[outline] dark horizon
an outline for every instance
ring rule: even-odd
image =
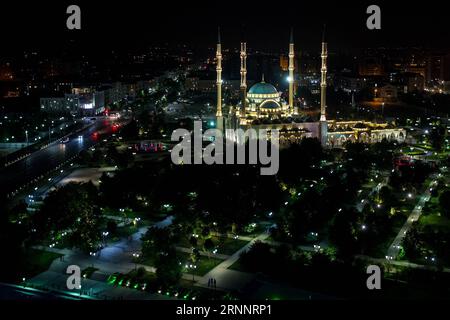
[[[367,30],[366,25],[366,8],[373,2],[365,1],[357,4],[345,3],[338,5],[330,1],[323,3],[286,2],[281,4],[250,1],[245,3],[227,2],[222,8],[216,8],[216,4],[203,1],[186,4],[171,3],[157,4],[134,1],[132,5],[125,6],[115,3],[99,1],[94,4],[85,1],[53,3],[30,3],[22,1],[5,4],[0,17],[0,27],[4,30],[3,39],[4,52],[9,52],[13,47],[18,50],[33,48],[54,50],[74,39],[80,45],[82,50],[94,50],[123,48],[132,49],[142,49],[150,45],[167,44],[171,46],[185,44],[195,49],[214,47],[217,36],[217,26],[221,26],[222,40],[225,48],[231,49],[237,47],[244,34],[249,46],[257,50],[278,52],[284,50],[289,40],[289,31],[292,26],[295,31],[296,48],[319,51],[323,25],[327,25],[326,37],[331,50],[349,50],[360,48],[385,46],[390,47],[403,47],[401,46],[447,49],[450,33],[444,10],[439,10],[443,2],[434,1],[426,7],[418,7],[403,1],[394,4],[377,2],[381,9],[382,30]],[[66,29],[66,7],[71,4],[78,4],[81,9],[82,31],[70,31]]]

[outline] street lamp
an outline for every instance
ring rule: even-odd
[[[103,241],[104,245],[106,245],[106,238],[109,234],[109,232],[108,231],[104,231],[103,233],[102,231]]]
[[[140,256],[140,254],[138,253],[133,253],[132,256],[133,254],[135,265],[135,271],[137,268],[137,260]]]
[[[96,252],[90,252],[89,255],[95,257],[96,256]],[[94,268],[94,264],[92,261],[92,268]]]
[[[197,266],[192,264],[187,265],[185,266],[187,269],[194,270],[198,267]],[[193,280],[191,281],[195,282],[195,274],[192,270],[192,278]]]

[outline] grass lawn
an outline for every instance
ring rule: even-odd
[[[439,198],[438,196],[436,197],[431,197],[430,201],[428,202],[433,205],[438,205],[439,203]]]
[[[154,273],[148,272],[146,271],[141,274],[139,274],[138,270],[131,270],[127,275],[131,278],[136,279],[142,282],[144,282],[151,283],[156,281],[156,274]]]
[[[233,239],[233,238],[213,236],[211,238],[214,244],[217,249],[217,253],[227,255],[231,255],[238,250],[244,246],[248,243],[248,241],[239,239]],[[192,247],[187,237],[183,237],[178,241],[177,246],[188,248]],[[197,248],[203,251],[203,240],[198,239]]]
[[[140,217],[142,213],[138,213],[130,210],[125,210],[124,212],[120,212],[119,210],[107,208],[105,210],[104,208],[103,214],[106,216],[114,216],[126,218],[131,218]]]
[[[374,182],[376,181],[372,179],[372,181],[369,179],[367,182],[362,185],[363,192],[364,191],[370,191],[368,192],[372,191],[372,190],[377,184],[377,182]]]
[[[87,268],[81,271],[81,273],[84,278],[88,278],[89,279],[95,271],[99,270],[98,268],[90,267]]]
[[[145,211],[141,211],[125,210],[123,213],[116,209],[106,208],[103,211],[103,215],[108,216],[113,216],[123,218],[133,219],[136,218],[141,218],[143,222],[143,220],[147,220],[150,222],[157,222],[167,217],[167,214],[159,213],[153,213]]]
[[[405,217],[407,217],[413,210],[417,204],[417,197],[415,197],[412,199],[401,200],[400,199],[399,204],[396,208],[396,211],[405,214]],[[401,197],[401,195],[397,195],[397,197]]]
[[[431,145],[427,144],[416,144],[411,146],[416,147],[417,147],[425,149],[431,151],[433,150],[433,147]]]
[[[233,254],[247,244],[248,244],[249,241],[239,239],[235,239],[226,237],[220,237],[222,238],[216,237],[212,237],[213,242],[217,245],[218,253],[227,255],[231,255]]]
[[[245,271],[247,271],[242,264],[240,259],[239,258],[236,262],[231,265],[228,269],[239,271],[247,272]]]
[[[389,247],[392,243],[395,238],[406,220],[407,219],[396,219],[393,223],[392,227],[388,234],[385,235],[376,246],[369,248],[367,252],[364,253],[375,258],[384,258]]]
[[[54,260],[62,256],[61,254],[46,251],[42,250],[30,249],[25,253],[25,258],[23,262],[19,267],[17,271],[20,277],[24,277],[28,279],[35,276],[40,273],[46,271]]]
[[[192,271],[191,269],[187,269],[183,268],[183,272],[189,273],[193,273],[197,276],[202,276],[211,270],[223,261],[223,260],[215,258],[212,256],[209,258],[205,256],[201,256],[199,260],[198,260],[196,264],[197,268]],[[190,259],[190,254],[182,252],[177,252],[177,256],[178,256],[183,267],[187,264]],[[151,258],[145,257],[147,258],[140,259],[138,263],[149,266],[155,266],[155,261]]]
[[[419,222],[422,226],[432,226],[433,228],[440,229],[444,231],[450,232],[450,219],[446,218],[447,217],[440,216],[437,214],[429,214],[431,215],[422,216],[420,217]]]
[[[243,237],[244,236],[251,237],[255,237],[259,235],[265,231],[266,229],[272,225],[272,223],[268,222],[258,222],[256,226],[252,232],[242,232]]]
[[[436,153],[436,154],[434,153],[430,156],[427,158],[430,160],[446,160],[448,155],[448,153],[444,152],[440,152],[442,153]]]
[[[192,246],[190,242],[189,241],[189,237],[185,236],[182,236],[178,242],[175,244],[178,246],[187,248],[191,248]],[[197,241],[200,242],[200,241],[201,240]]]
[[[204,256],[201,256],[199,260],[196,263],[197,268],[193,270],[189,269],[183,270],[187,273],[192,273],[198,276],[203,276],[219,264],[224,261],[213,257],[209,258]],[[185,265],[190,259],[190,254],[186,253],[178,252],[179,256],[181,259],[182,265]]]
[[[130,236],[138,231],[139,227],[139,225],[135,226],[132,224],[130,224],[122,227],[118,227],[116,231],[112,236],[111,241],[114,242],[115,242],[121,239],[121,238],[125,238]]]
[[[142,270],[136,269],[131,271],[127,274],[118,273],[112,274],[108,277],[107,282],[112,285],[125,287],[142,291],[146,290],[147,291],[154,292],[157,287],[157,279],[156,274],[152,273],[146,271],[141,269]]]
[[[111,275],[107,280],[109,284],[116,286],[120,286],[141,291],[145,291],[153,293],[157,293],[177,299],[184,300],[198,299],[199,300],[218,300],[229,299],[233,297],[220,291],[213,291],[209,289],[198,287],[194,287],[192,281],[181,278],[178,284],[169,286],[162,286],[158,281],[156,274],[148,272],[144,270],[134,270],[126,274],[116,273]]]
[[[427,152],[420,150],[415,150],[413,151],[408,151],[404,152],[404,154],[412,156],[419,155],[423,155]]]
[[[439,196],[431,196],[430,200],[427,202],[425,204],[423,208],[423,215],[426,215],[435,214],[439,212],[440,212],[439,201]]]
[[[72,248],[72,246],[70,242],[68,237],[58,237],[56,240],[48,239],[42,242],[42,245],[45,246],[50,246],[52,243],[54,248],[61,249]]]
[[[133,262],[140,264],[142,264],[148,266],[154,266],[155,264],[155,260],[151,257],[141,257],[137,259],[133,259]]]

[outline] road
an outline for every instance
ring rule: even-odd
[[[69,167],[68,169],[64,169],[64,171],[59,173],[58,176],[46,180],[30,193],[31,194],[23,197],[17,197],[14,199],[18,201],[23,200],[30,206],[32,205],[37,201],[42,201],[53,188],[57,188],[72,182],[75,183],[81,183],[92,182],[95,186],[99,186],[99,180],[103,173],[107,173],[115,171],[118,168],[114,167],[85,168],[74,165]],[[16,201],[12,201],[13,204],[16,204]],[[29,210],[32,208],[28,208]]]
[[[72,135],[67,143],[55,143],[42,150],[37,151],[26,158],[0,170],[0,194],[8,194],[17,191],[20,187],[32,182],[35,179],[46,174],[60,165],[76,156],[81,151],[89,148],[106,137],[111,135],[117,130],[112,121],[105,119],[95,121],[94,125],[87,128],[82,131]],[[79,140],[78,136],[82,136]]]

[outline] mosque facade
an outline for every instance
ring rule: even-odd
[[[321,48],[320,117],[318,121],[304,122],[299,115],[299,108],[294,102],[294,60],[295,56],[293,31],[291,31],[289,46],[288,87],[288,101],[283,100],[281,93],[272,84],[265,82],[263,74],[261,81],[247,88],[247,42],[241,42],[240,49],[240,100],[239,104],[228,106],[227,114],[223,114],[222,83],[222,49],[219,31],[216,51],[216,78],[217,94],[216,123],[219,130],[240,128],[245,130],[250,128],[257,129],[279,130],[280,145],[297,143],[304,138],[317,138],[321,143],[323,147],[342,147],[346,141],[372,143],[379,142],[385,139],[391,141],[404,142],[406,138],[406,130],[399,128],[387,123],[376,123],[364,120],[358,121],[346,121],[327,119],[326,110],[327,66],[328,48],[323,37]]]

